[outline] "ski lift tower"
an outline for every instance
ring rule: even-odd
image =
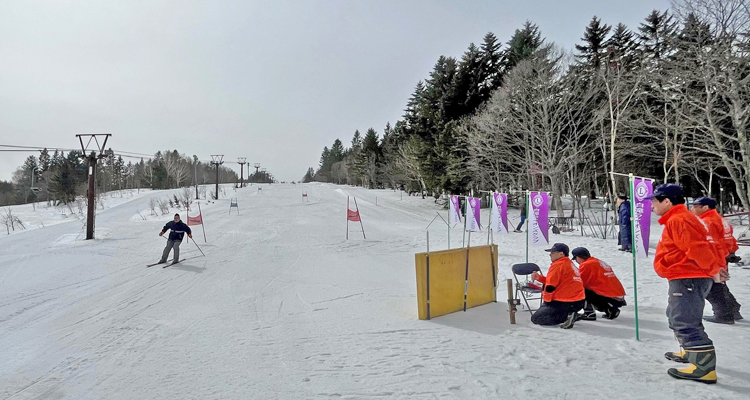
[[[111,134],[77,134],[82,150],[82,156],[88,158],[88,173],[87,208],[86,240],[94,239],[95,211],[95,185],[97,161],[105,156],[104,150],[106,146],[107,141]],[[96,149],[93,148],[92,141]],[[87,142],[84,144],[84,139]],[[100,144],[100,138],[102,141]]]
[[[211,160],[212,158],[211,164],[216,166],[216,190],[215,194],[216,198],[214,199],[218,200],[219,196],[219,166],[224,163],[223,162],[223,156],[225,155],[211,155]]]
[[[244,185],[244,177],[243,179],[244,174],[243,170],[244,168],[244,164],[246,164],[246,158],[244,157],[239,157],[238,159],[238,163],[239,163],[241,167],[240,182],[240,187],[241,189]]]

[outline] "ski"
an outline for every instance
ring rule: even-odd
[[[154,264],[149,264],[146,266],[147,268],[150,267],[161,264],[165,264],[163,263],[152,263]],[[174,259],[171,259],[166,262],[169,262],[173,260]]]
[[[161,268],[166,268],[171,266],[175,264],[176,263],[182,262],[186,260],[187,259],[182,259],[177,262],[174,262],[164,266]]]

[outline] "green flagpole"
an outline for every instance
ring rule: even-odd
[[[635,313],[635,320],[636,340],[640,342],[639,327],[638,305],[637,286],[637,255],[635,239],[635,219],[634,176],[631,172],[629,176],[630,206],[631,232],[631,248],[633,259],[633,271],[634,291]]]

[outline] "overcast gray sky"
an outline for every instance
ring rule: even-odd
[[[460,57],[471,42],[479,44],[488,31],[494,32],[503,43],[528,19],[536,23],[547,40],[572,49],[595,14],[611,25],[622,22],[634,29],[652,9],[667,10],[668,0],[603,1],[599,0],[455,1],[402,0],[234,1],[41,1],[5,0],[0,3],[0,144],[77,147],[75,133],[112,133],[112,149],[151,154],[159,150],[172,149],[207,160],[211,154],[225,154],[225,161],[247,156],[249,162],[259,162],[281,180],[299,180],[310,166],[317,168],[321,150],[339,137],[347,145],[356,129],[363,131],[372,126],[381,134],[386,123],[398,120],[415,84],[427,76],[439,55]],[[29,154],[0,152],[0,179],[7,180]]]

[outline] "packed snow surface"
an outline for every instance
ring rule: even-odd
[[[665,371],[676,364],[663,359],[663,352],[679,350],[664,314],[667,301],[667,281],[656,276],[649,260],[640,260],[637,271],[641,341],[635,341],[632,259],[611,241],[580,236],[580,231],[550,236],[552,241],[588,247],[592,254],[611,264],[626,288],[628,305],[617,320],[580,321],[571,330],[531,325],[528,312],[519,311],[516,325],[509,324],[504,280],[511,264],[525,261],[525,234],[498,235],[500,280],[498,302],[422,322],[417,317],[414,253],[426,249],[425,228],[439,211],[447,220],[447,212],[428,199],[404,196],[397,192],[321,184],[263,186],[262,194],[253,186],[234,191],[227,186],[227,197],[211,203],[201,201],[207,244],[200,226],[193,226],[193,235],[206,257],[193,242],[181,244],[184,263],[167,268],[145,266],[159,260],[165,241],[156,234],[172,216],[149,217],[149,197],[165,198],[179,191],[144,192],[98,212],[96,240],[83,241],[81,223],[48,225],[0,238],[0,399],[307,399],[311,398],[496,399],[526,398],[599,399],[750,399],[750,322],[742,321],[732,326],[709,324],[705,328],[717,347],[719,384],[713,386],[672,379]],[[750,319],[750,270],[732,267],[730,287]],[[357,198],[367,239],[362,239],[359,224],[351,224],[350,240],[345,240],[347,194]],[[447,248],[448,228],[439,220],[430,227],[431,250]],[[546,270],[550,260],[542,248],[531,248],[528,257]],[[461,226],[450,231],[453,248],[462,244]],[[486,244],[487,234],[472,234],[472,245]],[[654,247],[661,232],[654,218],[651,243]],[[229,207],[229,196],[238,198],[239,214]],[[512,224],[518,221],[518,210],[509,210]],[[487,221],[488,210],[482,210],[483,226]],[[745,247],[739,254],[750,260]]]

